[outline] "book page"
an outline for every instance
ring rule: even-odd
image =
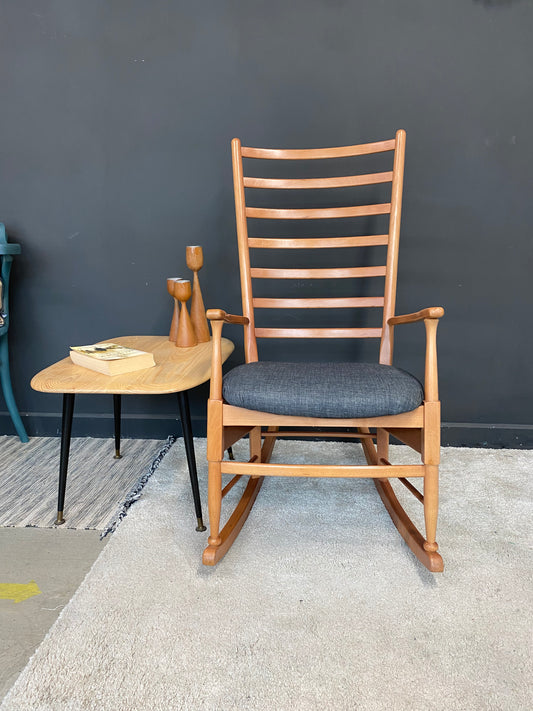
[[[112,343],[101,343],[103,344],[98,344],[83,346],[75,346],[70,348],[72,350],[99,360],[117,360],[145,354],[146,352],[129,348],[127,347]]]

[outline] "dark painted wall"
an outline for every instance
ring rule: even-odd
[[[14,390],[30,434],[57,433],[61,397],[32,392],[28,383],[35,372],[67,354],[68,346],[129,333],[159,334],[167,332],[171,313],[165,277],[185,274],[184,246],[202,243],[206,262],[202,275],[206,305],[240,311],[229,144],[235,134],[250,146],[311,147],[363,142],[392,137],[399,126],[408,134],[398,313],[442,303],[447,311],[439,336],[443,421],[468,425],[446,427],[443,438],[452,443],[531,446],[531,302],[533,158],[532,125],[533,3],[459,0],[298,0],[181,2],[177,0],[5,0],[1,5],[0,219],[23,250],[13,269],[11,346]],[[129,398],[125,404],[126,435],[163,436],[176,429],[174,397]],[[74,435],[109,433],[111,403],[99,397],[80,398]],[[423,349],[423,327],[397,329],[397,364],[420,373]],[[195,395],[192,408],[201,432],[206,387]],[[0,417],[0,432],[13,432],[8,416]],[[225,334],[241,343],[240,329],[232,328]],[[238,363],[243,351],[239,346],[232,362]]]

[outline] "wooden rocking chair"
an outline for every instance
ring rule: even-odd
[[[208,499],[210,534],[203,556],[204,565],[214,565],[224,556],[240,532],[266,476],[327,477],[372,477],[390,516],[410,549],[431,572],[444,570],[436,539],[440,437],[440,404],[438,396],[436,333],[439,318],[445,313],[439,306],[404,315],[395,315],[395,305],[405,142],[405,131],[399,130],[393,140],[344,147],[304,150],[278,150],[243,147],[237,138],[232,143],[235,200],[243,310],[243,316],[230,315],[221,310],[208,310],[214,341],[211,388],[208,409]],[[380,339],[379,363],[282,363],[258,360],[257,338],[373,338]],[[360,437],[367,466],[269,464],[275,440],[280,436],[317,436],[317,431],[294,431],[303,427],[320,428],[320,437]],[[385,153],[393,153],[392,171],[336,177],[290,179],[243,177],[243,159],[278,162],[291,166],[290,161],[332,159]],[[248,207],[244,189],[264,189],[277,191],[325,188],[328,198],[335,188],[376,185],[390,182],[390,203],[297,209]],[[337,268],[251,268],[249,250],[306,250],[332,248],[357,248],[386,246],[386,263],[381,266],[352,266]],[[383,295],[342,298],[256,298],[252,292],[253,279],[298,279],[367,278],[384,277]],[[248,237],[249,219],[296,220],[334,219],[384,215],[389,227],[380,235],[317,237]],[[383,308],[383,318],[377,328],[265,328],[255,326],[254,309],[289,309],[360,308]],[[392,366],[394,326],[423,321],[426,329],[425,386],[413,376]],[[221,332],[224,323],[244,325],[246,364],[236,367],[222,379]],[[424,505],[425,537],[417,529],[400,504],[389,481],[396,477]],[[389,462],[389,439],[390,434],[421,454],[421,464],[395,465]],[[220,531],[221,500],[242,476],[250,478],[234,511]],[[250,445],[250,461],[241,462],[224,459],[225,450],[248,433]],[[423,493],[411,483],[410,478],[423,478]],[[222,475],[234,475],[223,488]]]

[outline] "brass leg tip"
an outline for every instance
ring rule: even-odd
[[[203,532],[207,530],[206,527],[203,523],[203,521],[201,517],[199,518],[197,518],[197,524],[196,531],[199,532]]]
[[[121,459],[122,457],[121,453],[120,455],[120,450],[116,450],[115,452],[114,459]]]
[[[65,520],[63,516],[63,511],[58,511],[57,513],[57,517],[55,523],[55,525],[61,525],[65,523]]]

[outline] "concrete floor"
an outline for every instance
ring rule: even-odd
[[[26,584],[34,580],[42,593],[17,603],[10,599],[0,599],[0,700],[4,697],[66,604],[70,600],[108,540],[99,541],[100,532],[68,529],[0,528],[0,584]]]

